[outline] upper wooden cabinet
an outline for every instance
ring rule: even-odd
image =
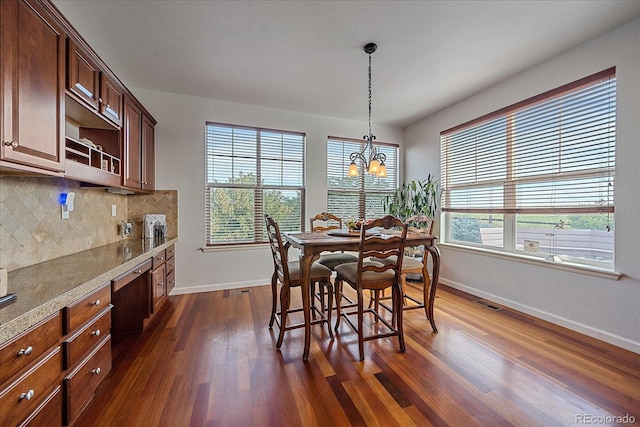
[[[93,111],[99,112],[101,116],[109,121],[117,127],[122,126],[122,106],[123,90],[105,72],[101,70],[86,52],[75,43],[73,39],[69,38],[67,49],[67,90],[79,99]]]
[[[106,117],[116,124],[119,128],[122,124],[122,104],[123,92],[114,81],[109,78],[106,74],[101,73],[100,86],[100,112]]]
[[[155,187],[155,122],[150,117],[143,113],[142,130],[142,157],[141,161],[142,181],[142,190],[147,191],[153,191]]]
[[[133,189],[142,189],[142,182],[141,160],[142,156],[141,149],[141,140],[142,134],[141,130],[142,116],[142,112],[134,101],[125,96],[123,120],[124,120],[123,127],[124,166],[123,185]]]
[[[124,102],[123,119],[123,132],[124,166],[123,185],[134,190],[153,191],[155,178],[154,156],[155,146],[155,121],[147,115],[134,99],[125,96]]]
[[[2,85],[0,92],[2,109],[0,118],[1,136],[0,166],[33,172],[38,171],[47,174],[60,174],[64,169],[64,111],[65,35],[63,29],[36,0],[3,0],[1,4],[1,39],[0,54],[2,60],[0,81]]]
[[[67,58],[68,63],[67,74],[67,89],[87,104],[93,109],[97,111],[99,106],[99,95],[100,73],[99,69],[86,53],[81,50],[72,39],[68,39]]]

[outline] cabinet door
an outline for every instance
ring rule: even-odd
[[[106,117],[115,123],[119,128],[122,124],[122,97],[123,99],[122,90],[118,85],[106,75],[102,72],[101,76],[100,95],[101,104],[100,105],[100,112]]]
[[[68,39],[68,48],[67,55],[68,59],[67,80],[67,89],[86,103],[95,110],[98,110],[99,102],[99,94],[100,72],[98,68],[85,52],[81,50],[72,39]]]
[[[0,160],[55,171],[64,171],[63,135],[65,58],[65,36],[62,29],[46,11],[34,0],[3,0],[1,6],[1,74],[2,88],[0,92],[2,108]]]
[[[166,294],[165,271],[165,265],[163,264],[152,271],[152,282],[153,304],[153,312],[155,313],[163,301]]]
[[[144,114],[142,125],[142,178],[142,189],[148,191],[153,191],[155,186],[155,123]]]
[[[124,122],[124,130],[123,134],[124,142],[124,167],[123,186],[131,188],[138,189],[142,188],[141,180],[142,176],[141,163],[141,132],[142,114],[140,109],[132,102],[125,97],[123,118]]]

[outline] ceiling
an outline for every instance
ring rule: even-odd
[[[129,88],[141,88],[361,121],[367,121],[367,57],[362,48],[368,42],[378,43],[378,49],[372,56],[373,78],[373,122],[402,127],[455,103],[555,55],[640,16],[640,1],[593,0],[577,1],[183,1],[53,0],[55,4],[86,40]]]

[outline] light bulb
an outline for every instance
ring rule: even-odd
[[[350,177],[357,177],[359,174],[358,168],[354,161],[352,161],[349,168],[348,175]]]
[[[378,175],[380,177],[387,177],[387,170],[386,166],[383,161],[383,163],[380,164],[380,169]]]
[[[371,175],[372,174],[376,175],[380,173],[380,164],[378,160],[376,159],[372,159],[374,160],[371,160],[368,171]]]

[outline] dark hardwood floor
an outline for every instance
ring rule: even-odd
[[[170,297],[166,313],[143,334],[115,341],[113,369],[77,425],[86,426],[367,426],[563,426],[592,424],[609,425],[640,424],[640,356],[506,308],[496,311],[473,302],[477,298],[443,286],[439,289],[434,310],[439,333],[433,334],[422,310],[405,311],[406,353],[399,353],[397,338],[365,342],[365,362],[358,362],[357,339],[346,322],[342,322],[338,339],[330,341],[325,327],[314,326],[309,362],[302,362],[303,330],[287,332],[281,351],[276,350],[277,327],[269,331],[270,287],[262,286],[245,293],[222,291]]]

